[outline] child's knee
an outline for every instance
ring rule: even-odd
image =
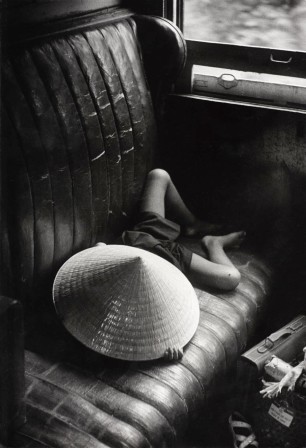
[[[235,268],[231,269],[230,269],[223,281],[223,288],[221,289],[229,290],[227,291],[233,290],[238,286],[241,280],[241,275],[239,271]]]
[[[148,175],[148,178],[156,180],[162,182],[168,183],[170,180],[170,176],[168,172],[163,169],[159,168],[154,168],[156,169],[151,170]]]

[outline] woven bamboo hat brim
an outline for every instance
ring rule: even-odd
[[[197,329],[199,318],[199,305],[194,289],[182,272],[169,262],[156,255],[142,249],[121,245],[99,245],[74,255],[60,269],[55,279],[53,287],[53,300],[57,312],[67,330],[83,344],[99,353],[115,358],[126,360],[148,360],[160,358],[168,347],[183,347],[189,342]]]

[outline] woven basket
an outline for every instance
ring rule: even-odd
[[[197,297],[191,284],[181,271],[167,261],[156,255],[134,247],[115,245],[99,245],[74,255],[60,269],[54,281],[53,298],[56,310],[68,331],[86,346],[104,355],[125,360],[148,360],[160,358],[168,347],[181,348],[187,344],[195,333],[199,319],[199,307]]]

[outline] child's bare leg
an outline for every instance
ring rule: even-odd
[[[224,251],[224,248],[228,247],[239,246],[245,237],[245,232],[236,232],[223,236],[208,236],[203,238],[202,242],[206,249],[207,249],[210,260],[205,259],[196,254],[193,254],[190,267],[190,278],[200,286],[210,286],[225,290],[231,290],[236,288],[240,282],[241,276],[237,268],[233,264]]]
[[[145,188],[141,203],[141,211],[149,211],[158,213],[165,218],[165,213],[172,219],[179,224],[191,224],[195,219],[194,215],[187,208],[175,187],[168,173],[162,169],[154,169],[148,174]]]
[[[181,197],[173,183],[170,176],[165,170],[159,169],[153,169],[148,175],[144,193],[142,199],[140,210],[143,211],[149,211],[158,213],[165,218],[165,215],[182,226],[184,234],[191,236],[201,233],[213,232],[218,230],[219,226],[198,220],[187,207]]]
[[[186,233],[192,235],[202,232],[206,232],[211,224],[201,222],[194,216],[186,206],[174,185],[169,175],[166,171],[159,169],[154,169],[148,175],[147,180],[140,208],[140,212],[154,212],[159,214],[165,218],[165,215],[184,227]],[[223,248],[238,244],[242,238],[242,234],[238,237],[228,235],[224,237],[207,237],[203,239],[203,243],[208,251],[211,261],[209,261],[195,254],[192,255],[191,265],[190,269],[191,277],[199,284],[213,286],[227,290],[234,289],[238,284],[240,280],[240,274],[225,254]],[[164,357],[169,360],[178,360],[182,358],[184,349],[176,347],[169,347],[165,352]]]
[[[238,246],[242,243],[245,237],[245,232],[237,232],[222,236],[207,236],[202,239],[202,243],[208,252],[210,259],[210,261],[194,253],[192,255],[189,276],[190,280],[195,282],[199,286],[205,287],[206,286],[216,287],[223,290],[229,291],[235,289],[239,284],[241,277],[240,273],[236,267],[233,264],[224,251],[224,248]],[[177,348],[168,348],[165,352],[164,357],[168,360],[180,360],[183,356],[183,349]]]

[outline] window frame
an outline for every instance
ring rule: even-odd
[[[205,41],[186,39],[187,45],[187,63],[176,85],[176,91],[183,93],[191,92],[191,70],[193,65],[204,65],[228,68],[236,70],[254,71],[264,73],[304,78],[306,77],[306,51],[281,49],[277,49],[270,47],[248,46],[221,42]],[[165,0],[167,7],[165,10],[165,17],[173,21],[184,33],[184,4],[185,0]]]
[[[207,65],[236,70],[249,71],[302,78],[306,78],[306,52],[282,50],[265,47],[242,46],[240,45],[202,41],[190,40],[186,40],[187,44],[187,61],[184,69],[177,84],[177,88],[186,92],[191,92],[191,71],[193,65]],[[288,63],[283,61],[291,61]]]

